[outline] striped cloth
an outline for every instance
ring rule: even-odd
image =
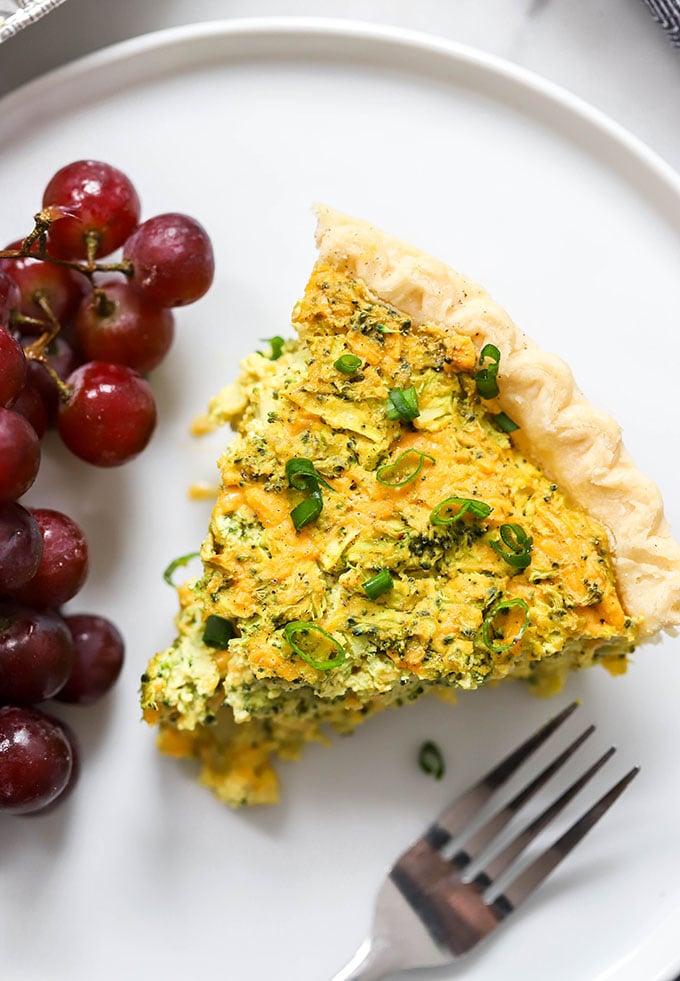
[[[680,0],[642,0],[655,18],[667,33],[671,41],[676,47],[680,48]]]

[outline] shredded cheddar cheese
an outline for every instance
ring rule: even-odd
[[[230,805],[273,802],[279,793],[270,757],[296,758],[306,741],[321,739],[324,723],[346,733],[383,708],[411,701],[426,692],[447,696],[508,678],[522,678],[540,692],[558,689],[567,671],[600,662],[615,674],[621,671],[636,639],[637,623],[626,615],[618,598],[606,529],[570,502],[494,423],[498,403],[481,398],[474,382],[479,360],[471,339],[434,323],[415,324],[338,267],[319,262],[292,317],[299,338],[287,342],[275,362],[256,352],[244,360],[239,380],[214,398],[200,430],[230,423],[237,433],[219,460],[221,481],[208,534],[202,546],[203,577],[182,589],[177,641],[152,659],[143,680],[142,702],[147,720],[160,724],[160,749],[173,755],[193,755],[202,762],[202,781]],[[315,519],[297,531],[290,513],[310,493],[291,486],[284,467],[293,458],[309,461],[322,480],[317,487],[323,506]],[[286,638],[285,626],[302,622],[319,627],[304,640],[311,655],[326,634],[341,653],[327,670],[313,666]],[[516,569],[494,545],[507,524],[521,528],[530,562]],[[414,450],[425,462],[414,477],[393,486],[377,478],[377,470]],[[419,414],[410,422],[389,418],[384,407],[390,391],[414,387]],[[230,620],[237,634],[221,651],[202,641],[205,621],[211,614]],[[433,522],[434,510],[450,499],[484,502],[483,517],[468,509]],[[372,600],[361,585],[384,569],[393,585]],[[350,375],[335,368],[335,361],[348,353],[361,359],[361,366]]]

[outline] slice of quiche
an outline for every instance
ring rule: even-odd
[[[585,401],[564,362],[534,346],[484,290],[434,259],[360,221],[323,208],[318,213],[319,258],[292,318],[298,339],[273,343],[271,358],[255,352],[244,360],[239,379],[212,399],[208,425],[230,424],[236,432],[219,460],[221,484],[202,551],[203,577],[181,587],[176,643],[152,658],[141,683],[145,719],[159,726],[161,751],[201,760],[201,780],[230,805],[275,802],[279,792],[271,757],[295,758],[308,740],[323,739],[328,728],[347,733],[383,707],[411,702],[425,693],[449,695],[509,678],[522,679],[540,693],[558,691],[567,672],[597,663],[619,674],[635,644],[680,623],[680,548],[670,535],[657,488],[637,470],[624,448],[617,423]]]

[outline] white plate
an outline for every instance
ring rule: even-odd
[[[311,204],[319,199],[369,219],[453,263],[484,284],[538,342],[568,359],[589,396],[620,419],[633,455],[666,491],[669,515],[680,526],[675,456],[679,416],[675,392],[680,359],[676,286],[680,261],[680,182],[659,160],[600,114],[550,85],[491,57],[433,39],[365,25],[285,20],[202,24],[128,42],[70,66],[8,97],[0,107],[2,232],[7,242],[26,231],[48,177],[66,161],[88,156],[112,161],[131,175],[143,198],[144,214],[183,209],[203,220],[215,240],[218,280],[205,300],[180,312],[176,348],[153,378],[162,420],[152,447],[136,463],[111,473],[80,466],[52,443],[30,500],[65,509],[82,522],[91,540],[92,574],[72,608],[98,610],[117,620],[128,640],[127,666],[115,693],[98,708],[63,711],[83,738],[83,771],[79,789],[62,809],[40,819],[2,819],[1,974],[9,981],[214,977],[314,981],[331,977],[362,939],[377,884],[391,859],[440,807],[540,721],[574,697],[584,702],[569,734],[593,719],[600,725],[586,760],[614,741],[620,750],[602,787],[637,762],[643,772],[611,814],[522,912],[464,964],[426,977],[539,981],[665,979],[678,965],[680,922],[678,641],[640,651],[627,677],[615,680],[599,669],[572,679],[566,692],[547,705],[514,685],[463,697],[455,708],[431,700],[375,720],[351,738],[310,748],[299,764],[281,766],[283,801],[279,808],[232,813],[193,783],[189,767],[155,755],[153,734],[139,722],[136,689],[148,656],[171,640],[175,597],[160,578],[167,561],[194,548],[205,529],[210,506],[187,501],[188,483],[212,476],[219,441],[193,442],[187,425],[261,338],[282,332],[314,258]],[[425,737],[440,742],[449,767],[442,784],[420,774],[414,756]]]

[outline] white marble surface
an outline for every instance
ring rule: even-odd
[[[67,0],[60,8],[0,46],[0,97],[33,77],[89,52],[120,40],[166,27],[207,20],[259,16],[314,16],[346,18],[389,24],[436,34],[489,51],[549,78],[597,106],[638,136],[672,165],[680,170],[680,51],[673,48],[640,0],[382,0],[228,0],[114,0]]]

